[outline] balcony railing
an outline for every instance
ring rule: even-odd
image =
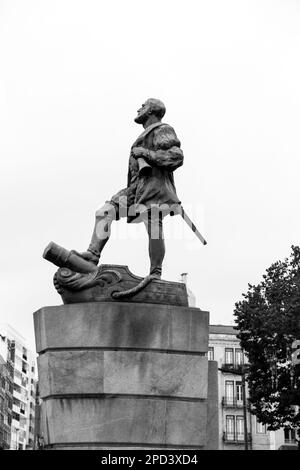
[[[285,445],[297,445],[298,443],[296,439],[292,439],[293,438],[289,439],[285,439],[284,442]]]
[[[243,370],[244,364],[228,363],[223,363],[221,366],[222,373],[223,372],[228,372],[233,373],[238,375],[242,375],[243,374]]]
[[[223,431],[223,442],[227,443],[228,444],[244,444],[245,442],[245,434],[231,433],[225,431],[224,433]],[[251,435],[252,434],[248,433],[248,442],[252,441],[251,440]]]
[[[223,396],[222,401],[222,406],[228,408],[241,408],[245,405],[244,404],[243,400],[238,399],[235,397],[229,397]]]

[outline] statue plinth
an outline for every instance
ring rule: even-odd
[[[161,448],[200,449],[217,448],[218,442],[217,363],[207,360],[209,313],[187,306],[186,288],[183,284],[152,280],[140,295],[156,283],[163,286],[148,290],[147,301],[137,301],[134,295],[121,302],[109,297],[102,301],[90,302],[84,297],[82,302],[43,308],[34,313],[34,317],[40,386],[42,423],[41,428],[46,449],[157,449]],[[170,296],[159,303],[155,295],[162,288]],[[111,270],[123,273],[129,272],[127,267],[110,266]],[[173,305],[169,302],[173,292]],[[174,305],[177,301],[186,305]]]
[[[105,264],[99,266],[94,272],[84,274],[75,272],[67,268],[60,268],[56,273],[54,277],[54,285],[61,296],[64,303],[101,302],[105,301],[110,302],[123,300],[122,301],[134,303],[154,303],[178,306],[188,306],[186,287],[183,283],[153,279],[149,276],[142,278],[131,273],[127,266],[113,265]]]

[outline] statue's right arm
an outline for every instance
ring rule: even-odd
[[[145,157],[149,164],[164,168],[165,170],[173,171],[182,166],[184,157],[180,145],[181,145],[179,139],[178,139],[174,130],[170,125],[164,125],[158,128],[154,138],[154,146],[155,150],[150,150]]]

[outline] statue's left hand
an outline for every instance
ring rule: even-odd
[[[146,149],[142,147],[133,147],[131,150],[131,154],[135,159],[139,158],[144,157],[146,156],[148,152],[147,149]]]

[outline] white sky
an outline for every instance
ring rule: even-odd
[[[299,206],[300,42],[300,2],[289,0],[189,0],[185,1],[163,0],[142,1],[124,0],[95,1],[87,0],[0,0],[0,64],[1,240],[1,321],[9,323],[25,336],[34,349],[32,312],[43,306],[62,304],[51,282],[55,267],[41,258],[47,242],[52,240],[69,249],[85,250],[89,242],[96,209],[126,184],[129,148],[142,129],[133,122],[137,110],[147,97],[158,97],[166,103],[167,111],[164,120],[174,127],[181,142],[185,157],[184,166],[175,172],[177,192],[189,214],[209,242],[204,248],[179,217],[169,218],[165,229],[173,229],[173,239],[168,239],[163,278],[177,281],[181,272],[189,272],[189,285],[197,297],[197,306],[210,311],[211,323],[231,323],[235,303],[247,289],[247,283],[258,283],[270,263],[289,255],[291,244],[299,244],[300,227]],[[123,221],[114,225],[115,235],[103,252],[102,263],[127,264],[134,274],[148,274],[147,238],[137,225],[129,226]],[[185,239],[174,236],[174,231],[181,232]]]

